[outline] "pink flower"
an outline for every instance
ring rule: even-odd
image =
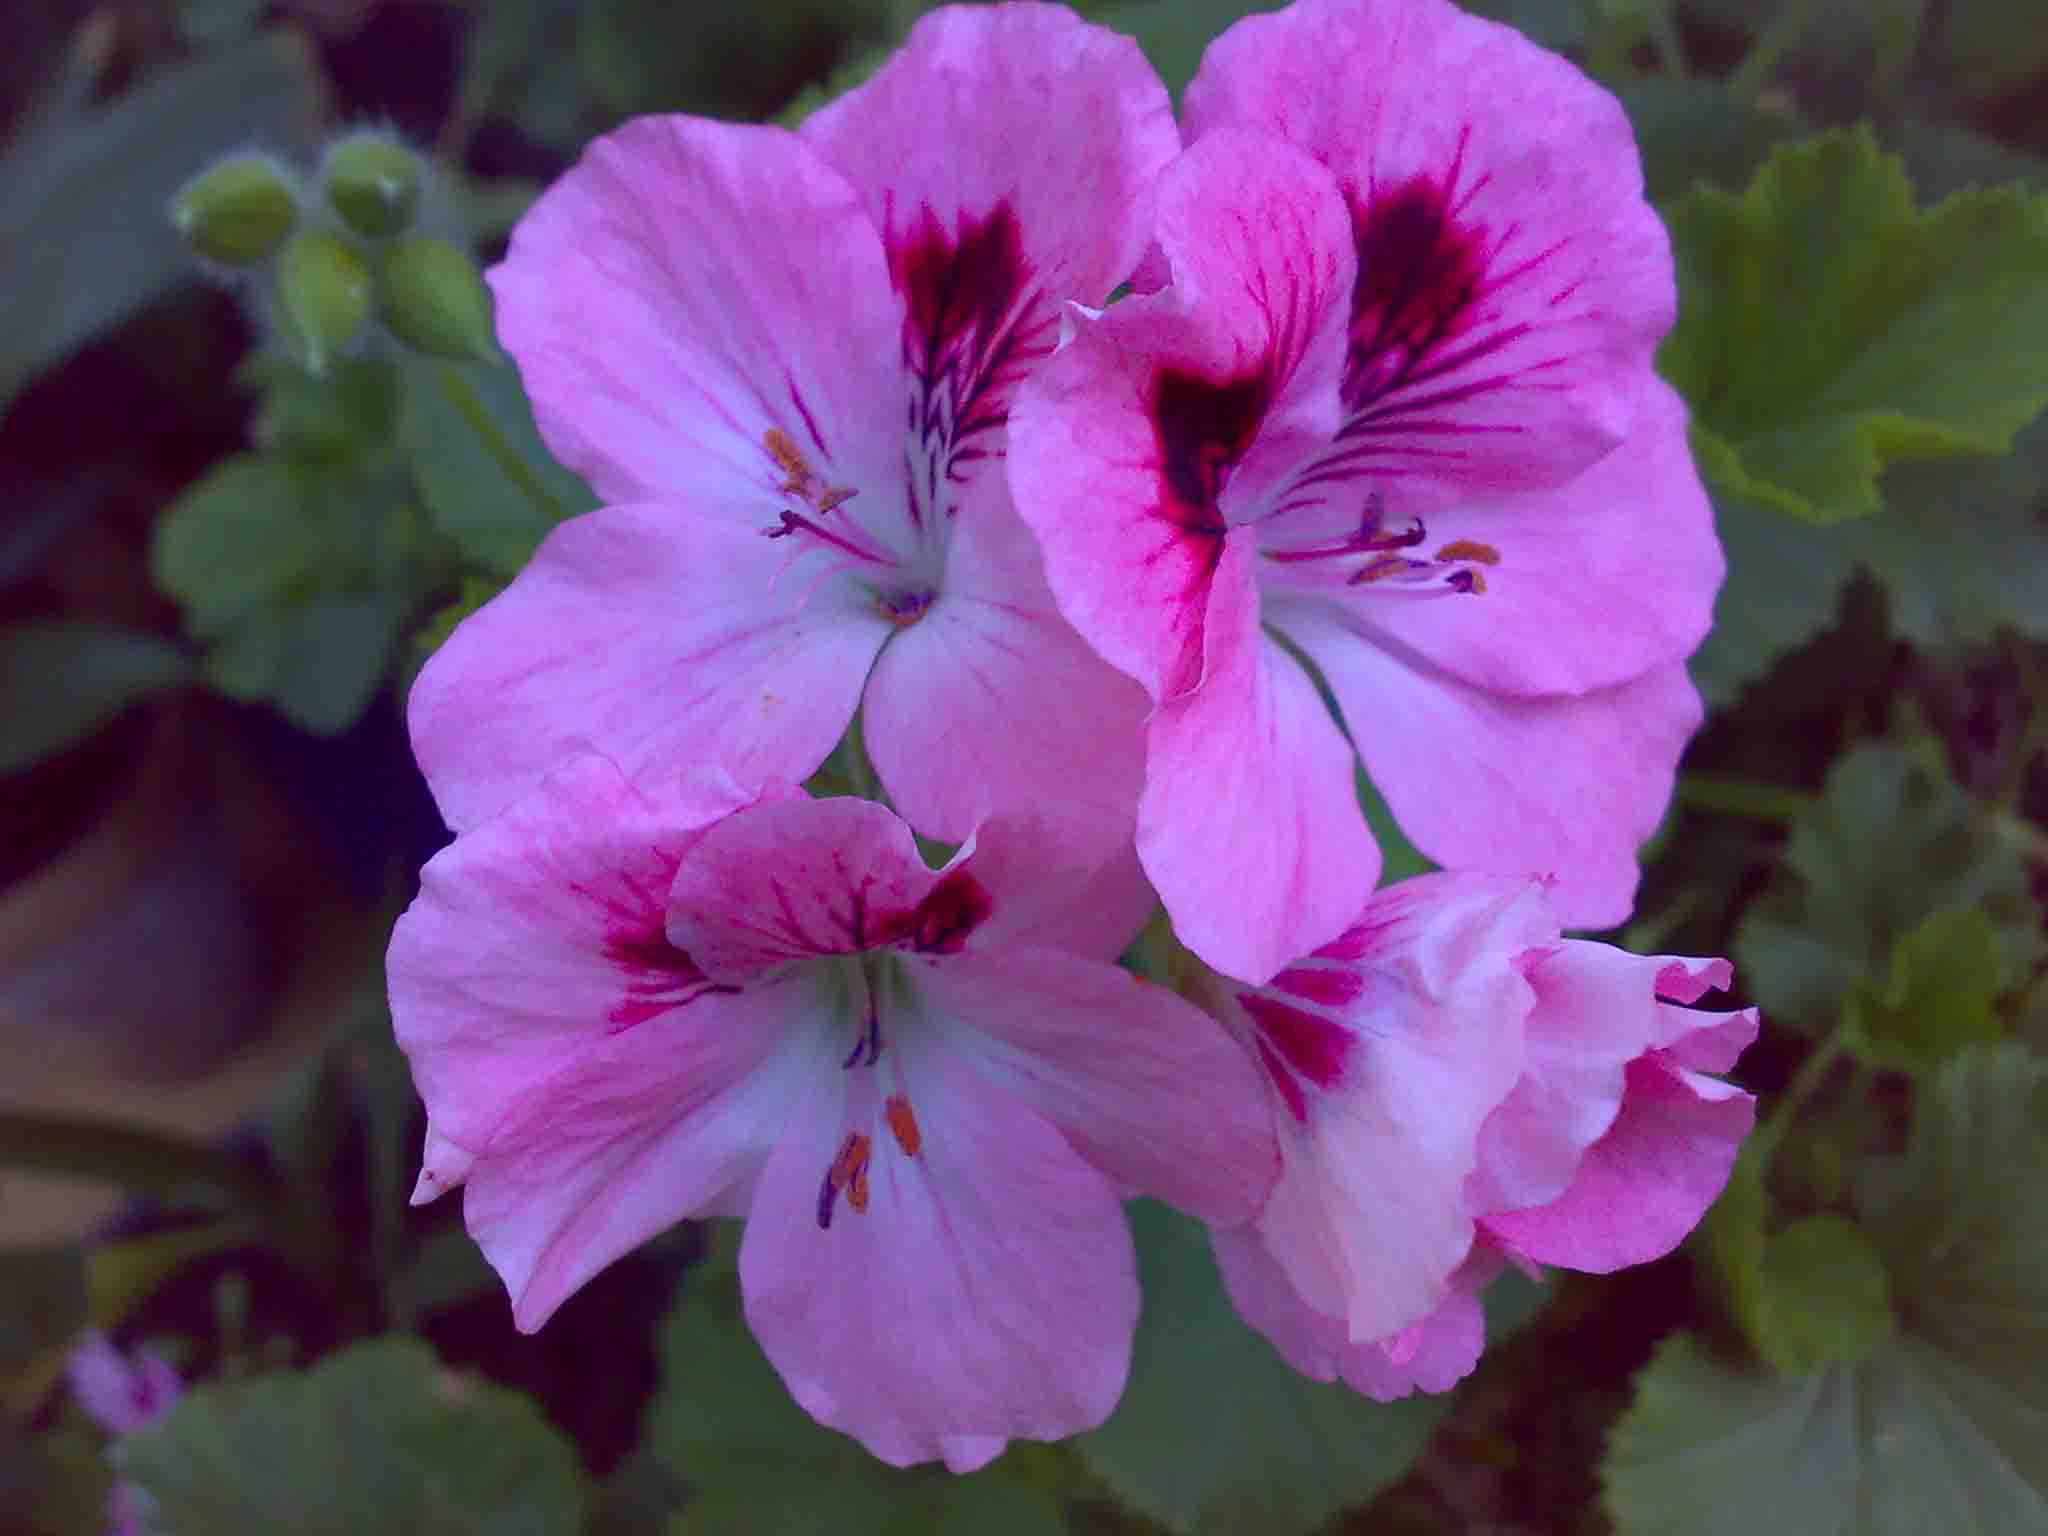
[[[1541,886],[1497,877],[1441,874],[1404,881],[1375,895],[1340,938],[1256,988],[1209,976],[1203,997],[1263,1065],[1284,1153],[1281,1177],[1255,1225],[1214,1234],[1219,1261],[1238,1308],[1301,1371],[1382,1397],[1445,1389],[1473,1367],[1484,1339],[1476,1296],[1506,1258],[1604,1272],[1669,1253],[1718,1196],[1753,1120],[1753,1097],[1703,1073],[1727,1071],[1758,1030],[1755,1010],[1715,1014],[1684,1007],[1732,978],[1727,962],[1634,956],[1600,943],[1563,939]]]
[[[594,745],[634,774],[714,763],[745,784],[803,779],[822,763],[860,705],[867,749],[891,799],[920,832],[956,843],[991,809],[1037,802],[1062,836],[1101,846],[1128,844],[1141,773],[1143,697],[1061,622],[1001,471],[1016,384],[1055,344],[1062,300],[1101,301],[1135,266],[1147,234],[1149,184],[1180,146],[1166,93],[1134,44],[1049,5],[950,8],[922,19],[903,51],[866,84],[809,118],[800,132],[679,117],[643,118],[596,142],[523,220],[492,279],[502,340],[518,362],[546,441],[612,505],[558,528],[510,590],[461,627],[422,673],[409,705],[415,750],[451,826],[466,829],[512,802],[581,745]]]
[[[418,1200],[464,1182],[467,1225],[511,1290],[517,1324],[531,1331],[599,1268],[685,1216],[745,1215],[740,1272],[749,1323],[802,1406],[898,1465],[936,1457],[963,1471],[988,1461],[1010,1437],[1060,1438],[1103,1420],[1122,1390],[1139,1297],[1121,1197],[1142,1190],[1226,1225],[1251,1218],[1278,1161],[1259,1081],[1246,1055],[1200,1010],[1112,963],[1142,921],[1150,897],[1119,862],[1095,870],[1061,861],[1062,845],[1024,824],[991,820],[944,871],[924,865],[907,825],[879,804],[778,792],[727,815],[735,796],[700,788],[656,806],[605,759],[582,758],[434,858],[394,936],[389,963],[394,1020],[431,1118]]]
[[[80,1340],[66,1366],[73,1395],[87,1416],[109,1437],[117,1439],[159,1420],[183,1394],[183,1383],[172,1366],[153,1351],[141,1348],[125,1356],[101,1333],[92,1329]],[[107,1536],[143,1536],[149,1497],[134,1484],[117,1481],[109,1491],[106,1507]]]
[[[1684,407],[1650,370],[1674,307],[1672,263],[1619,105],[1565,62],[1441,0],[1302,0],[1282,13],[1250,17],[1213,44],[1186,99],[1191,145],[1157,187],[1158,292],[1073,317],[1073,340],[1019,392],[1008,468],[1019,508],[1040,538],[1061,610],[1104,657],[1143,685],[1153,701],[1137,847],[1185,942],[1225,973],[1259,980],[1343,930],[1373,886],[1379,860],[1354,798],[1356,758],[1419,848],[1446,866],[1552,879],[1563,915],[1588,926],[1625,916],[1638,878],[1633,850],[1657,821],[1700,707],[1681,664],[1706,631],[1723,563],[1686,443]]]

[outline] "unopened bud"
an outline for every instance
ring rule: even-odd
[[[447,240],[418,237],[400,241],[384,253],[379,272],[384,319],[392,333],[415,349],[436,356],[463,361],[495,356],[491,301],[474,260],[463,250]]]
[[[399,234],[410,228],[417,210],[422,179],[419,158],[401,143],[377,133],[357,133],[334,143],[327,152],[322,170],[326,195],[335,211],[347,225],[361,235],[380,239]]]
[[[202,256],[225,265],[246,266],[266,259],[284,240],[298,219],[297,199],[290,181],[280,167],[262,155],[246,154],[221,160],[186,183],[173,198],[170,217],[181,237]]]
[[[342,238],[316,230],[298,235],[285,247],[278,271],[280,319],[288,338],[309,370],[323,373],[331,359],[355,339],[368,319],[372,297],[370,272],[362,253]]]

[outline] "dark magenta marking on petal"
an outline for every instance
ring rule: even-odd
[[[1271,402],[1271,380],[1263,370],[1218,383],[1183,370],[1162,367],[1153,383],[1152,413],[1159,446],[1167,516],[1189,531],[1218,536],[1226,532],[1218,501],[1229,474],[1253,443]]]
[[[1344,389],[1345,404],[1356,410],[1407,382],[1423,358],[1467,329],[1485,280],[1485,258],[1478,238],[1455,224],[1445,191],[1427,177],[1416,177],[1361,201],[1354,195],[1351,210],[1358,261]]]
[[[691,956],[670,941],[656,912],[653,925],[622,926],[608,933],[604,945],[605,958],[628,976],[624,996],[610,1009],[609,1022],[623,1030],[713,993],[733,994],[739,988],[710,982]]]
[[[1249,991],[1238,994],[1238,1000],[1271,1045],[1299,1075],[1325,1089],[1338,1082],[1355,1038],[1342,1025],[1264,993]]]
[[[984,887],[965,869],[956,869],[942,878],[916,909],[908,934],[912,947],[921,953],[952,954],[960,952],[972,932],[993,913],[992,901]]]
[[[1356,1000],[1363,989],[1363,981],[1357,972],[1347,969],[1331,969],[1296,967],[1281,972],[1272,979],[1270,986],[1309,1001],[1333,1007],[1342,1007]]]
[[[950,231],[928,203],[904,230],[888,220],[887,252],[892,279],[906,306],[902,356],[913,383],[909,425],[912,437],[923,446],[923,477],[910,465],[910,516],[915,525],[935,510],[951,510],[944,487],[964,481],[973,464],[1000,455],[999,433],[1007,423],[1012,395],[1032,366],[1053,351],[1058,315],[1034,283],[1017,216],[1007,200],[1000,200],[982,215],[962,210]]]
[[[1254,1046],[1271,1082],[1280,1094],[1296,1123],[1305,1124],[1308,1118],[1308,1106],[1301,1088],[1292,1073],[1263,1038],[1255,1038]]]

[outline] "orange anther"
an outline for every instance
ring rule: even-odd
[[[831,1167],[828,1177],[830,1186],[845,1193],[852,1208],[857,1212],[864,1212],[868,1203],[867,1171],[871,1152],[871,1139],[863,1133],[849,1133]]]
[[[900,1095],[890,1095],[885,1104],[885,1118],[898,1144],[906,1156],[917,1157],[921,1148],[921,1132],[907,1097]]]
[[[1489,566],[1498,565],[1501,560],[1500,552],[1492,546],[1472,540],[1459,539],[1446,544],[1437,553],[1435,557],[1438,561],[1467,561]]]

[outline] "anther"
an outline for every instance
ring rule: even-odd
[[[843,1191],[855,1213],[864,1213],[869,1203],[869,1188],[867,1176],[872,1144],[869,1137],[858,1132],[850,1132],[842,1144],[839,1152],[829,1167],[820,1188],[817,1211],[817,1222],[820,1229],[829,1229],[837,1197]]]
[[[900,1094],[890,1096],[886,1101],[884,1110],[885,1118],[899,1146],[906,1156],[917,1157],[921,1148],[921,1132],[908,1099]]]

